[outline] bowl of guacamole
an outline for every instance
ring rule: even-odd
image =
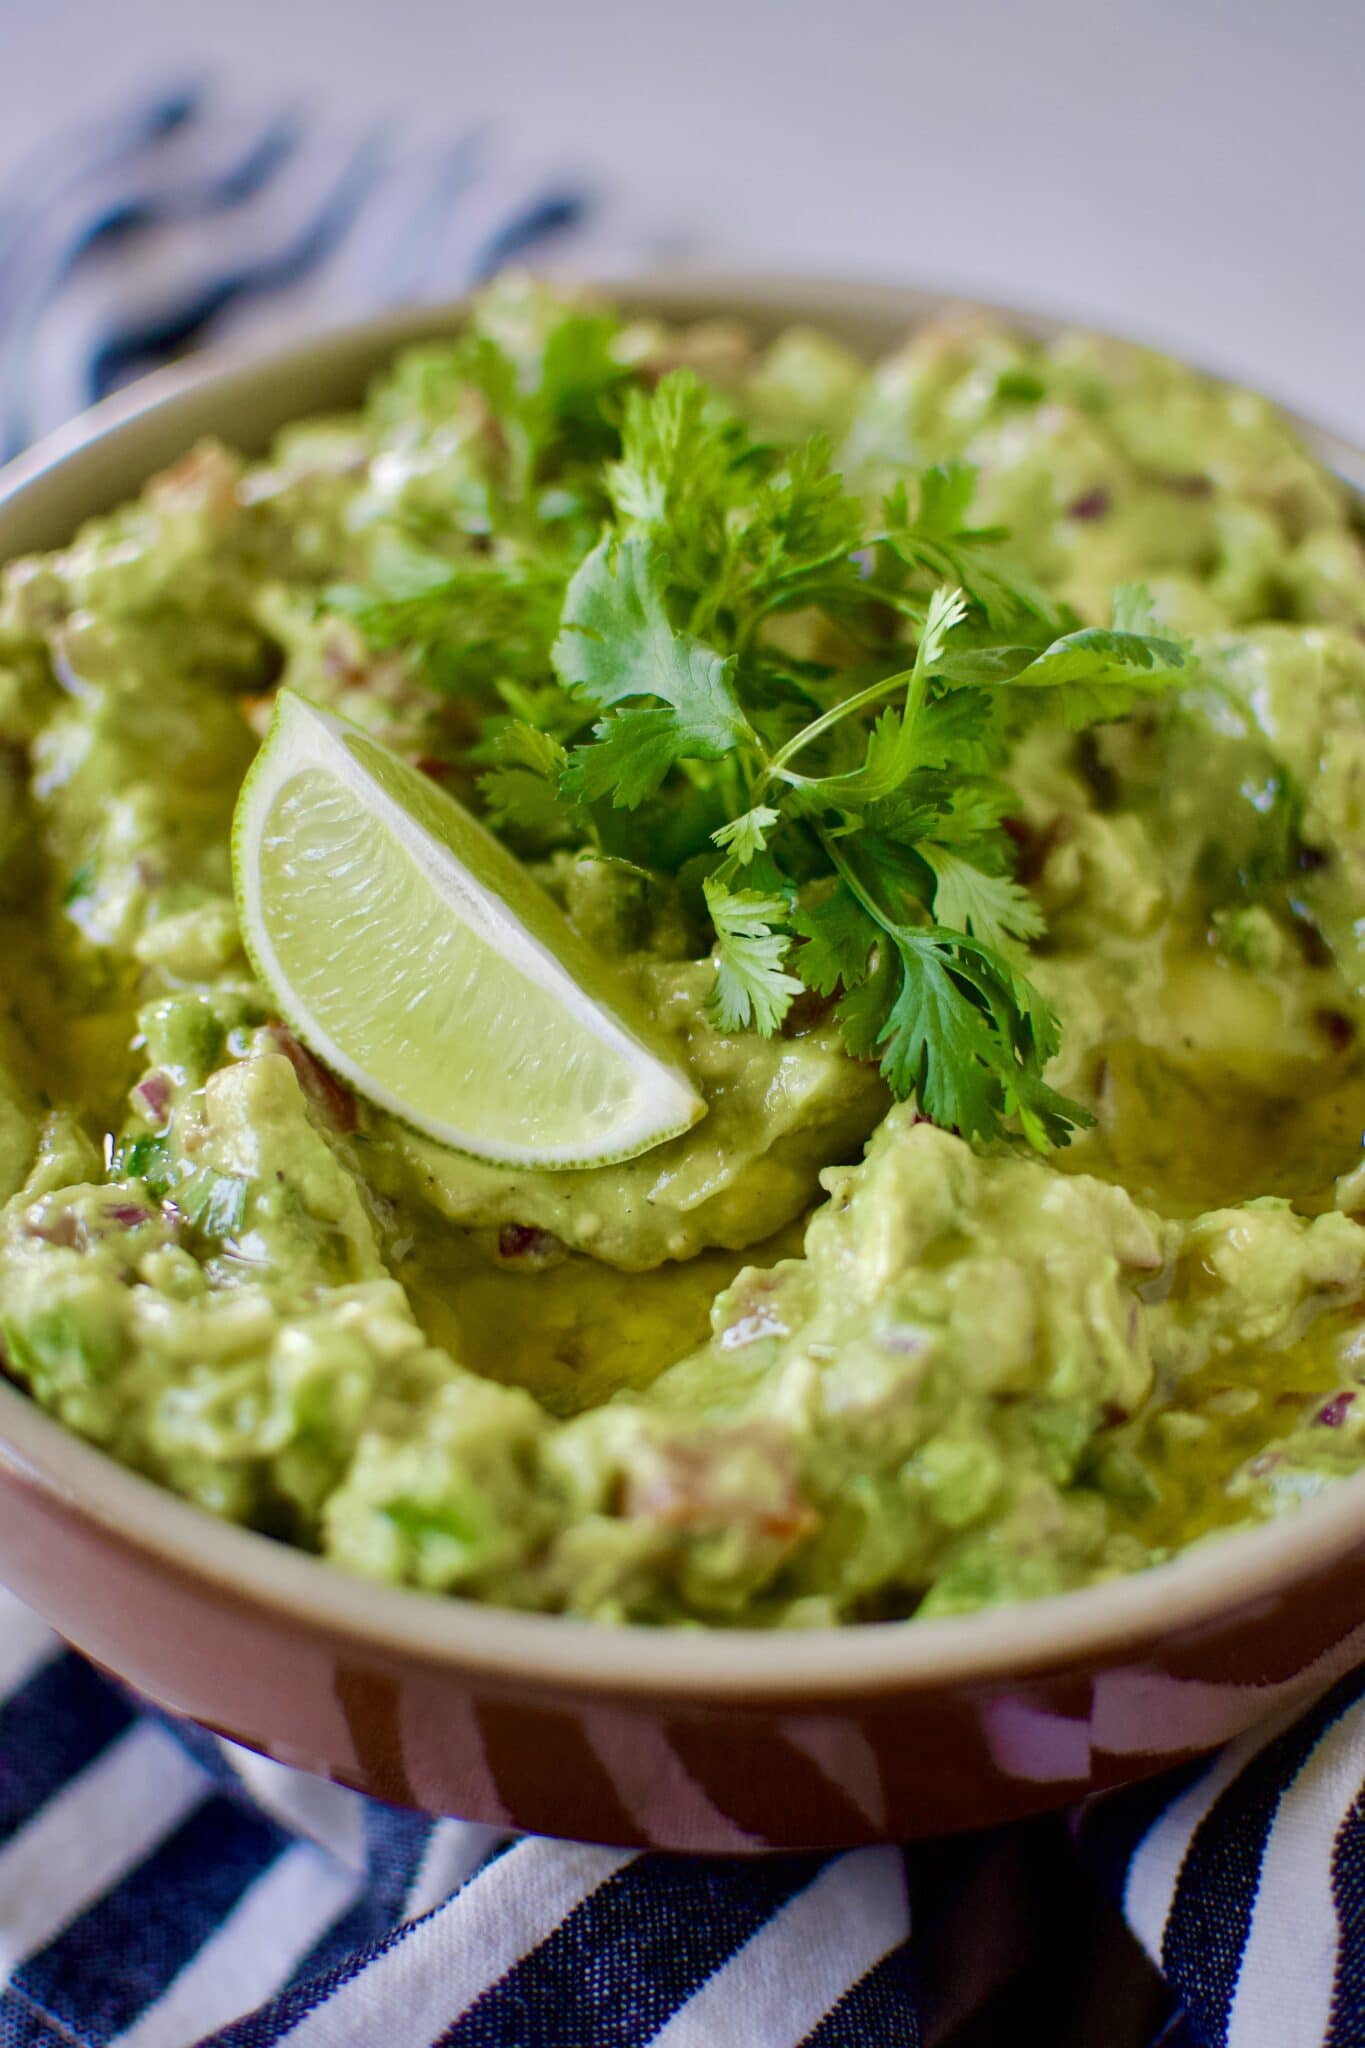
[[[393,1798],[604,1838],[734,1847],[713,1814],[760,1842],[861,1839],[1021,1811],[1216,1741],[1322,1665],[1359,1617],[1354,1578],[1365,1519],[1365,549],[1348,456],[1260,399],[1130,343],[899,293],[681,288],[614,301],[507,279],[452,314],[403,316],[277,357],[158,381],[15,469],[0,518],[0,1572],[89,1651],[177,1708]],[[257,970],[232,872],[233,810],[284,691],[346,722],[483,822],[640,1009],[698,1101],[688,1129],[607,1164],[508,1163],[445,1146],[331,1064]],[[693,1747],[647,1826],[629,1744],[684,1720]],[[887,1752],[916,1711],[969,1757],[939,1785]],[[1122,1688],[1183,1640],[1154,1734]],[[608,1755],[566,1790],[588,1710]],[[821,1793],[773,1800],[794,1744]],[[389,970],[351,952],[343,922],[333,941],[357,989]],[[1086,1736],[1048,1776],[1059,1724]]]

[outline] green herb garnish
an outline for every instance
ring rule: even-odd
[[[596,324],[559,349],[581,374],[566,388],[546,340],[539,370],[505,358],[487,334],[461,347],[507,447],[489,498],[492,539],[471,553],[458,534],[388,537],[371,586],[338,596],[377,645],[406,647],[437,686],[483,696],[482,787],[491,820],[526,851],[581,844],[649,871],[678,873],[711,926],[717,967],[710,1012],[719,1029],[776,1032],[802,989],[831,1000],[850,1053],[877,1061],[893,1092],[965,1136],[992,1137],[1013,1121],[1037,1148],[1064,1141],[1087,1114],[1048,1086],[1043,1071],[1058,1047],[1058,1022],[1025,973],[1026,947],[1042,933],[1041,911],[1015,877],[1008,761],[1022,733],[1043,717],[1081,731],[1167,689],[1187,661],[1182,645],[1157,633],[1141,587],[1118,590],[1109,628],[1084,627],[1008,560],[1003,532],[970,523],[976,476],[966,464],[937,465],[904,480],[872,515],[844,483],[827,440],[784,449],[756,441],[731,403],[684,370],[665,375],[652,390],[612,374],[610,337]]]

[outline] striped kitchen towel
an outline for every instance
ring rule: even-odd
[[[483,1827],[400,1812],[288,1771],[149,1712],[59,1644],[36,1618],[0,1592],[0,2048],[274,2048],[797,2048],[940,2048],[940,2044],[1195,2048],[1365,2048],[1365,1677],[1340,1681],[1307,1716],[1252,1734],[1214,1760],[1097,1802],[1077,1817],[967,1843],[743,1860],[676,1858],[500,1837]],[[610,274],[661,254],[560,166],[534,163],[484,131],[414,153],[383,127],[350,139],[319,132],[295,110],[250,119],[178,89],[52,140],[0,188],[0,448],[9,452],[145,369],[212,337],[272,338],[299,320],[343,319],[392,301],[449,297],[514,256]]]
[[[679,1859],[533,1840],[509,1841],[480,1826],[393,1810],[141,1712],[8,1596],[0,1595],[0,2043],[3,2048],[180,2048],[209,2039],[219,2048],[430,2048],[624,2048],[649,2041],[670,2048],[784,2048],[800,2040],[835,2048],[870,2042],[901,2048],[921,2042],[909,1963],[905,1862],[899,1849],[880,1848],[829,1858]]]
[[[5,457],[121,384],[208,338],[267,344],[299,325],[346,321],[395,304],[451,298],[511,260],[551,269],[562,256],[581,272],[605,277],[658,259],[668,243],[637,231],[619,205],[596,200],[582,170],[538,159],[475,126],[438,148],[406,149],[390,122],[351,136],[318,129],[293,108],[248,115],[189,87],[169,89],[73,133],[64,129],[12,170],[0,188],[0,457]]]
[[[1009,1829],[984,1842],[744,1859],[674,1857],[504,1837],[483,1826],[400,1811],[296,1773],[149,1712],[63,1647],[27,1609],[0,1593],[0,2048],[276,2048],[903,2048],[1026,2048],[1033,2042],[1088,2048],[1358,2048],[1365,2040],[1365,1674],[1340,1682],[1305,1718],[1261,1731],[1181,1773],[1092,1802],[1071,1830]],[[1169,1984],[1140,1970],[1085,1897],[1099,1877]]]

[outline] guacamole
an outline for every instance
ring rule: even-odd
[[[924,327],[875,367],[805,330],[763,346],[729,326],[671,330],[510,283],[484,298],[466,335],[400,357],[356,414],[292,426],[262,462],[205,443],[57,554],[7,565],[0,613],[0,1366],[62,1423],[196,1504],[377,1578],[526,1608],[647,1624],[798,1625],[954,1613],[1134,1572],[1224,1528],[1286,1511],[1365,1463],[1365,557],[1351,500],[1267,404],[1149,353],[1077,333],[1043,344],[970,317]],[[344,1088],[283,1022],[242,948],[229,857],[234,804],[282,683],[354,721],[489,819],[644,1003],[708,1107],[690,1131],[626,1162],[565,1171],[502,1168],[445,1151]],[[650,727],[584,719],[561,686],[576,583],[608,519],[675,523],[662,559],[694,595],[656,626],[716,683],[766,649],[754,716],[785,760],[803,703],[829,775],[865,792],[903,742],[883,681],[909,667],[937,588],[945,653],[928,695],[949,734],[919,784],[940,852],[896,863],[908,800],[884,781],[842,841],[792,817],[787,868],[767,867],[777,812],[737,793],[681,685]],[[859,847],[905,895],[911,941],[957,946],[936,1012],[869,1014],[892,949],[856,941]],[[1027,673],[1019,620],[1051,664],[997,774],[963,705]],[[762,511],[746,561],[770,594],[749,622],[707,564],[734,559],[741,485]],[[1120,692],[1095,661],[1141,663],[1170,648],[1169,688]],[[743,840],[749,895],[717,888],[717,852]],[[868,546],[826,538],[874,505],[881,523]],[[1022,1063],[981,1077],[997,1028]]]

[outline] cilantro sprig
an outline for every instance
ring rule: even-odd
[[[1187,661],[1182,645],[1155,630],[1144,590],[1120,589],[1108,628],[1085,627],[1009,561],[1004,533],[970,522],[976,477],[966,464],[940,465],[904,480],[873,513],[845,485],[827,440],[780,448],[756,441],[731,403],[683,369],[648,384],[618,378],[608,338],[598,324],[553,359],[574,366],[571,407],[536,397],[550,372],[493,363],[487,335],[476,358],[484,401],[509,408],[502,508],[478,552],[404,536],[381,591],[345,592],[342,602],[381,645],[404,644],[440,687],[484,694],[483,789],[491,820],[525,848],[588,844],[645,870],[677,872],[711,930],[716,971],[709,1012],[720,1030],[776,1033],[803,990],[830,1002],[850,1054],[877,1062],[893,1092],[964,1135],[989,1139],[1012,1125],[1039,1149],[1064,1141],[1087,1115],[1046,1083],[1059,1024],[1026,974],[1027,947],[1042,935],[1042,912],[1014,875],[1009,760],[1021,736],[1041,718],[1082,731],[1170,688]],[[566,492],[598,522],[538,528],[533,507]]]

